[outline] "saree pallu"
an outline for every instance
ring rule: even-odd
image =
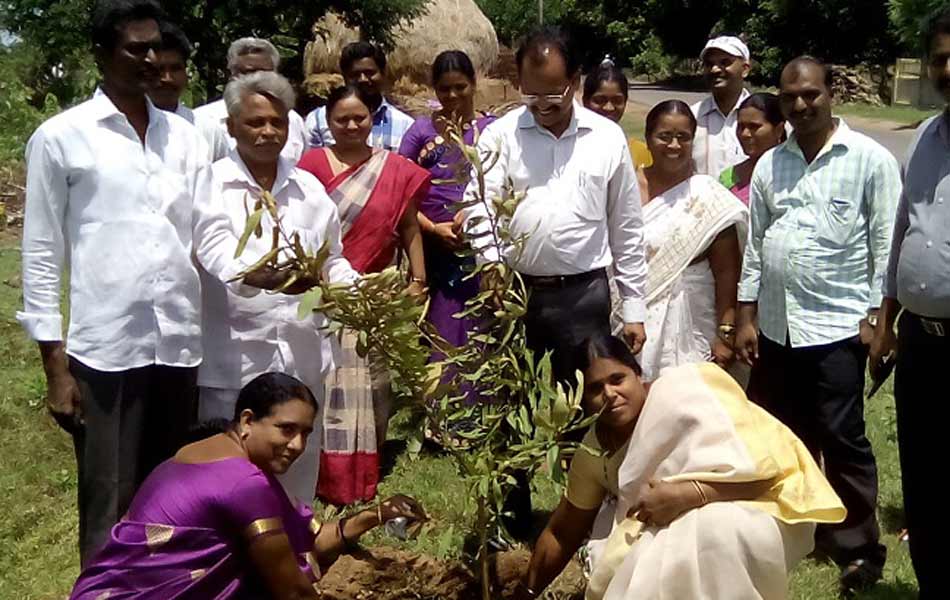
[[[388,372],[382,362],[359,357],[355,351],[356,335],[345,331],[340,338],[332,340],[335,367],[328,376],[323,426],[323,440],[316,496],[336,506],[371,500],[375,496],[379,477],[378,447],[384,440],[391,399]],[[323,184],[339,211],[344,255],[355,270],[364,273],[378,272],[392,264],[400,241],[398,231],[400,221],[407,210],[416,210],[417,201],[428,192],[429,172],[400,156],[384,150],[377,150],[365,161],[334,175],[327,154],[330,149],[316,149],[306,154],[298,166],[314,174]]]
[[[271,476],[246,479],[246,473],[257,469],[245,461],[227,459],[199,465],[167,462],[160,466],[139,490],[127,517],[114,526],[107,542],[81,574],[70,596],[70,600],[205,600],[211,598],[223,600],[254,599],[271,597],[261,578],[247,558],[247,549],[258,537],[285,533],[301,570],[311,583],[316,583],[321,574],[314,552],[314,539],[320,527],[309,507],[289,500],[277,480]],[[239,514],[247,518],[234,519]]]
[[[704,254],[719,234],[730,227],[736,227],[740,243],[740,254],[747,230],[748,210],[742,203],[711,177],[696,175],[653,199],[643,209],[648,272],[646,290],[647,315],[645,326],[647,341],[638,359],[643,369],[643,380],[655,380],[666,367],[709,360],[718,325],[715,303],[715,280],[708,260],[692,263]],[[622,328],[619,297],[615,296],[612,325],[615,334]]]
[[[847,512],[807,449],[790,430],[746,398],[742,390],[726,372],[710,362],[669,368],[651,387],[618,473],[619,494],[614,507],[606,508],[599,518],[608,522],[607,535],[591,542],[592,573],[586,600],[641,600],[719,598],[780,600],[787,596],[787,571],[813,548],[815,523],[841,523]],[[687,512],[665,527],[647,526],[626,514],[639,503],[641,492],[652,479],[670,482],[695,481],[732,483],[772,481],[769,491],[752,501],[712,503]]]

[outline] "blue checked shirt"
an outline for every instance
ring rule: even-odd
[[[415,121],[412,117],[401,111],[388,102],[384,98],[380,106],[373,115],[373,124],[370,139],[370,145],[375,148],[398,152],[403,137]],[[310,148],[317,148],[330,146],[334,144],[333,138],[328,126],[325,107],[319,107],[309,113],[306,119],[306,129],[309,133]]]
[[[867,311],[880,305],[897,202],[901,192],[901,177],[897,162],[887,150],[868,137],[851,130],[838,118],[838,128],[828,143],[808,165],[794,137],[765,154],[757,163],[751,182],[751,224],[738,293],[740,302],[758,302],[759,331],[771,340],[783,344],[788,340],[793,347],[823,345],[855,336]]]

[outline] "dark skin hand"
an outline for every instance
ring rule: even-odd
[[[68,367],[68,359],[63,342],[38,342],[47,383],[47,394],[46,401],[48,411],[59,426],[69,433],[75,433],[83,426],[80,390]]]
[[[732,226],[721,232],[713,242],[707,254],[715,282],[715,305],[719,324],[735,324],[736,315],[737,291],[741,268],[741,258],[736,228]],[[713,362],[726,369],[735,359],[735,352],[731,344],[732,340],[726,341],[717,336],[712,345]]]
[[[243,278],[243,282],[247,285],[261,289],[268,290],[275,290],[281,287],[289,278],[293,274],[287,269],[279,270],[270,265],[266,265],[248,274]],[[294,284],[282,291],[282,293],[290,295],[296,295],[301,294],[319,285],[320,281],[308,276],[299,278]]]

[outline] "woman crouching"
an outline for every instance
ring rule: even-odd
[[[841,522],[846,511],[803,444],[786,427],[749,401],[734,380],[713,362],[672,367],[646,388],[641,381],[639,364],[624,343],[615,337],[593,339],[585,343],[584,410],[601,414],[583,441],[591,451],[580,449],[572,462],[566,493],[536,545],[521,597],[536,598],[567,564],[586,538],[590,537],[591,576],[587,599],[628,600],[727,598],[731,600],[786,598],[788,569],[812,550],[815,524]]]

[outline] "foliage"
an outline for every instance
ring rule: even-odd
[[[539,24],[539,0],[475,0],[479,7],[492,23],[501,42],[510,46],[514,46],[520,37]],[[544,23],[549,24],[560,23],[564,15],[562,5],[566,3],[562,0],[544,0]]]
[[[273,3],[260,0],[222,0],[211,2],[200,0],[180,0],[164,4],[171,17],[179,23],[196,47],[194,59],[198,77],[195,87],[198,97],[214,96],[226,80],[226,49],[235,38],[251,35],[268,38],[279,48],[286,61],[284,72],[294,79],[302,77],[302,55],[305,44],[313,38],[313,25],[329,10],[336,10],[348,23],[359,24],[366,38],[385,44],[390,43],[393,30],[406,20],[424,12],[427,0],[328,0],[282,3],[277,11]],[[7,31],[32,44],[42,67],[36,84],[41,93],[54,92],[66,105],[89,94],[89,74],[94,75],[89,50],[88,16],[94,0],[0,0],[0,20]]]
[[[888,10],[890,21],[904,47],[917,55],[921,55],[925,52],[923,36],[927,18],[934,12],[947,6],[946,0],[888,0]]]
[[[301,314],[318,309],[332,320],[331,333],[344,326],[358,333],[357,354],[385,359],[395,385],[418,404],[423,404],[441,436],[441,443],[452,455],[476,505],[475,533],[478,537],[484,595],[489,599],[488,540],[503,533],[504,503],[520,472],[531,476],[543,466],[556,482],[564,479],[560,460],[578,444],[564,440],[564,433],[589,426],[593,418],[584,419],[578,391],[553,383],[550,355],[535,356],[527,347],[523,317],[527,311],[528,291],[519,274],[503,262],[488,262],[475,267],[468,277],[489,277],[501,283],[469,299],[461,316],[474,316],[483,325],[458,349],[446,343],[426,321],[423,308],[403,290],[404,279],[395,267],[362,277],[355,285],[320,283],[301,297]],[[448,125],[444,135],[461,150],[472,166],[476,198],[456,205],[461,210],[484,206],[488,215],[470,218],[470,226],[486,225],[485,231],[470,235],[471,239],[485,238],[503,256],[503,248],[519,251],[527,237],[510,235],[508,224],[524,194],[514,191],[510,182],[499,196],[488,199],[484,177],[500,157],[498,151],[482,151],[464,142],[461,123]],[[318,276],[327,257],[326,246],[313,255],[301,245],[296,233],[286,233],[271,195],[264,192],[248,215],[238,255],[251,235],[262,236],[261,220],[266,211],[273,221],[272,248],[248,272],[266,264],[290,274],[285,288],[295,282]],[[442,360],[428,363],[433,347],[445,356]],[[421,448],[421,429],[412,445]]]
[[[0,129],[0,166],[22,161],[26,142],[33,130],[47,118],[59,110],[55,95],[47,94],[39,103],[39,109],[35,106],[37,92],[25,83],[36,69],[30,49],[21,45],[9,48],[0,47],[0,111],[5,121],[4,127]]]

